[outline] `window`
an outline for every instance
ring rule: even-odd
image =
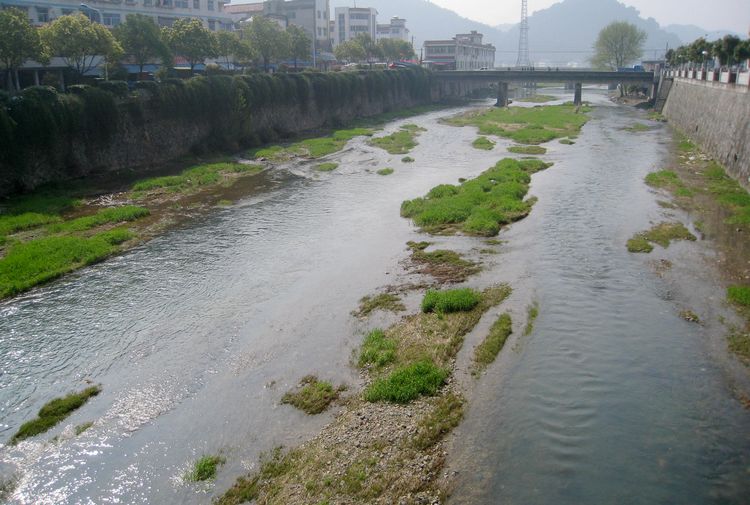
[[[369,20],[370,18],[369,14],[363,13],[365,14],[357,13],[350,13],[350,19]]]
[[[212,19],[209,19],[208,22],[208,26],[209,30],[214,31],[216,30],[216,21]]]
[[[207,9],[210,11],[214,11],[214,0],[207,0]]]
[[[38,22],[43,23],[45,23],[49,21],[49,10],[48,8],[36,7],[37,14],[37,18]]]
[[[170,7],[170,9],[173,5],[173,0],[161,0],[161,5],[164,7]]]
[[[112,27],[117,26],[121,23],[121,17],[119,13],[108,13],[104,12],[106,13],[102,13],[102,23],[103,25]]]
[[[180,8],[188,8],[188,0],[174,0],[175,7]]]
[[[193,0],[193,9],[200,9],[200,0]]]

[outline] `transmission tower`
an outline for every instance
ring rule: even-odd
[[[520,34],[518,50],[518,56],[516,66],[521,67],[527,67],[531,66],[529,55],[528,28],[528,19],[527,0],[522,0],[522,5],[520,29]]]

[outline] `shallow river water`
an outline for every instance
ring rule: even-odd
[[[350,314],[361,297],[405,276],[399,263],[407,257],[405,242],[425,238],[398,214],[400,201],[422,195],[435,185],[477,175],[504,156],[504,141],[489,153],[471,148],[475,128],[453,128],[436,122],[453,111],[440,111],[387,125],[387,133],[410,121],[426,128],[408,165],[357,138],[332,158],[341,167],[323,175],[306,163],[273,170],[254,178],[252,192],[234,205],[196,218],[125,254],[0,305],[0,440],[4,442],[47,401],[92,382],[103,384],[103,393],[47,434],[0,450],[0,475],[18,479],[10,504],[205,503],[256,464],[260,452],[312,437],[331,416],[307,417],[278,401],[304,374],[356,385],[359,377],[348,364],[367,327]],[[519,340],[478,384],[473,405],[456,441],[452,468],[459,468],[456,503],[745,503],[750,493],[750,416],[732,399],[724,376],[707,351],[701,327],[679,320],[671,295],[643,258],[627,254],[624,241],[662,213],[641,180],[668,156],[668,133],[663,127],[640,135],[622,131],[638,113],[609,105],[601,94],[590,95],[599,105],[575,146],[549,145],[553,168],[534,176],[532,193],[540,198],[530,217],[502,234],[507,242],[477,282],[506,281],[518,287],[519,307],[536,298],[541,313],[532,334]],[[221,452],[227,459],[214,484],[185,483],[182,477],[197,456]],[[485,247],[480,239],[450,239],[457,248]],[[73,436],[73,426],[92,420],[95,424],[80,436]],[[693,244],[674,244],[669,251],[688,254]],[[395,174],[383,177],[374,171],[390,165]]]

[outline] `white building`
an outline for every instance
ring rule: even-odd
[[[482,44],[483,35],[475,31],[468,34],[459,34],[450,40],[433,40],[424,42],[424,61],[430,63],[430,65],[448,70],[478,70],[484,68],[493,68],[495,64],[495,57],[496,49],[492,44]]]
[[[389,24],[377,24],[376,33],[376,39],[379,40],[387,38],[402,40],[408,42],[410,41],[409,31],[406,27],[406,20],[395,16],[391,18],[391,19]]]
[[[125,21],[127,14],[144,14],[152,17],[159,26],[171,26],[178,18],[196,18],[202,20],[205,26],[211,30],[233,30],[233,22],[230,16],[224,12],[224,0],[82,0],[22,0],[0,0],[0,8],[18,8],[28,13],[29,18],[33,24],[40,25],[51,21],[61,16],[81,12],[109,27],[114,27]]]
[[[354,39],[360,34],[368,34],[373,40],[377,40],[377,10],[373,8],[341,7],[335,8],[334,24],[334,32],[332,35],[332,40],[334,47],[341,43]]]

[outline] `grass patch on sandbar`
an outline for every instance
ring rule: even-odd
[[[78,393],[72,393],[64,397],[54,399],[43,406],[38,413],[38,417],[23,424],[11,439],[11,443],[16,443],[27,438],[46,432],[69,416],[74,411],[81,407],[92,397],[98,395],[101,391],[101,386],[91,386]]]
[[[750,308],[750,286],[745,286],[735,285],[733,286],[729,286],[727,290],[727,299],[731,302],[737,305],[742,307],[746,307]]]
[[[320,381],[317,377],[309,375],[300,380],[297,390],[288,392],[282,397],[281,404],[289,404],[311,415],[319,414],[327,409],[331,403],[338,398],[343,388],[334,389],[331,383],[324,381]]]
[[[385,168],[377,170],[377,174],[382,176],[386,176],[391,174],[394,173],[394,169],[392,168],[386,167],[388,168]]]
[[[444,313],[448,313],[466,311],[470,311],[480,303],[481,299],[481,293],[471,288],[461,288],[441,291],[435,290],[428,290],[423,299],[421,306],[423,312],[427,313],[431,312]]]
[[[358,367],[363,368],[369,366],[380,368],[390,364],[396,359],[396,353],[397,343],[391,338],[386,337],[385,332],[380,329],[373,329],[365,338],[360,351],[360,355],[358,361]]]
[[[660,170],[649,174],[645,177],[645,181],[649,186],[662,189],[667,189],[673,192],[676,196],[685,197],[691,197],[695,193],[682,182],[676,172],[669,170]]]
[[[518,102],[531,103],[546,103],[552,101],[559,100],[556,97],[548,95],[534,95],[532,96],[513,99]]]
[[[709,183],[707,189],[710,194],[725,207],[731,210],[733,215],[726,220],[727,224],[746,225],[750,225],[750,194],[734,179],[727,175],[723,168],[717,162],[711,162],[703,174]]]
[[[53,224],[48,226],[49,231],[54,233],[63,232],[83,231],[106,224],[130,222],[147,216],[151,213],[147,208],[129,205],[106,208],[99,211],[95,214],[78,218],[60,223]]]
[[[460,254],[450,250],[444,250],[424,251],[431,244],[428,242],[410,242],[406,244],[412,251],[411,260],[417,265],[419,265],[419,273],[429,275],[435,278],[439,283],[457,283],[465,281],[468,277],[477,273],[481,270],[481,266],[474,262],[464,259]]]
[[[306,139],[302,140],[285,147],[278,145],[252,150],[247,153],[248,158],[262,159],[278,162],[288,161],[295,158],[307,158],[316,159],[339,151],[343,149],[348,141],[358,136],[372,136],[375,132],[368,128],[353,128],[337,130],[328,136]]]
[[[472,146],[477,149],[484,150],[492,150],[496,143],[486,137],[480,136],[472,142]]]
[[[536,301],[527,308],[527,322],[524,328],[523,336],[527,336],[532,333],[535,321],[539,314],[539,306]]]
[[[644,232],[640,232],[627,241],[628,252],[647,253],[653,250],[651,243],[655,243],[665,248],[669,247],[672,240],[687,240],[694,241],[698,239],[681,223],[675,223],[663,222],[656,225],[649,230]]]
[[[517,154],[540,155],[546,154],[547,149],[543,147],[534,145],[530,145],[526,146],[511,146],[506,149],[510,152]]]
[[[60,222],[61,218],[59,216],[29,212],[18,215],[0,215],[0,237],[2,237],[25,230],[34,228],[52,223]]]
[[[443,122],[455,126],[477,126],[481,135],[494,135],[509,138],[521,144],[538,144],[550,141],[554,139],[577,134],[588,119],[587,115],[576,112],[576,107],[569,105],[556,105],[554,106],[495,108],[479,111],[473,111],[448,118]]]
[[[337,163],[332,162],[329,162],[325,163],[319,164],[315,166],[315,170],[322,172],[329,172],[335,170],[340,165]]]
[[[404,163],[411,163],[415,162],[415,159],[413,157],[409,156],[405,156],[400,160]]]
[[[205,481],[214,479],[216,477],[218,466],[224,464],[226,460],[222,457],[217,455],[204,455],[195,462],[191,471],[186,476],[186,480],[193,482]]]
[[[375,380],[365,391],[365,399],[370,402],[386,401],[388,402],[405,404],[421,396],[434,396],[448,377],[448,371],[435,365],[431,360],[421,360],[414,363],[397,368],[390,375]]]
[[[462,397],[453,393],[449,393],[437,399],[433,408],[419,423],[418,430],[412,440],[413,446],[419,450],[424,450],[432,447],[460,423],[464,415],[464,401]]]
[[[76,426],[75,425],[74,432],[76,436],[80,435],[87,430],[92,427],[94,423],[92,422],[86,422]]]
[[[401,129],[389,135],[383,137],[373,138],[369,141],[371,145],[382,148],[391,154],[406,154],[417,145],[416,138],[420,132],[426,130],[414,124],[409,124],[401,127]]]
[[[502,349],[507,339],[512,334],[512,321],[510,315],[506,313],[500,316],[493,324],[488,335],[474,350],[474,357],[475,371],[480,372],[490,364],[494,362],[497,356]]]
[[[641,123],[635,123],[630,126],[623,128],[623,130],[635,133],[649,131],[651,130],[651,127],[645,124]]]
[[[738,356],[741,360],[747,364],[750,364],[750,333],[746,332],[744,333],[736,331],[728,336],[729,350]]]
[[[51,236],[12,245],[5,256],[0,259],[0,298],[15,295],[29,289],[34,286],[53,280],[70,271],[99,261],[119,251],[117,245],[134,237],[132,233],[124,229],[116,228],[87,238],[76,236]]]
[[[559,140],[559,143],[565,145],[574,145],[575,143],[574,141],[568,138],[564,138]]]
[[[529,215],[534,200],[524,200],[531,180],[531,174],[551,166],[541,160],[533,159],[517,160],[505,158],[476,178],[464,182],[457,186],[445,184],[434,187],[425,197],[403,202],[401,208],[401,216],[412,219],[416,224],[429,233],[451,233],[459,230],[471,235],[488,236],[496,236],[501,227]]]
[[[367,317],[373,312],[377,310],[396,312],[400,312],[406,310],[406,308],[398,295],[387,293],[382,293],[374,296],[366,296],[361,299],[360,302],[359,310],[354,313],[355,316],[360,317]]]
[[[136,192],[142,192],[156,190],[166,190],[171,192],[184,193],[194,191],[204,186],[218,184],[229,174],[249,174],[261,172],[263,167],[259,165],[254,165],[232,162],[220,162],[194,166],[186,169],[177,175],[157,177],[141,180],[133,185],[132,190]]]

